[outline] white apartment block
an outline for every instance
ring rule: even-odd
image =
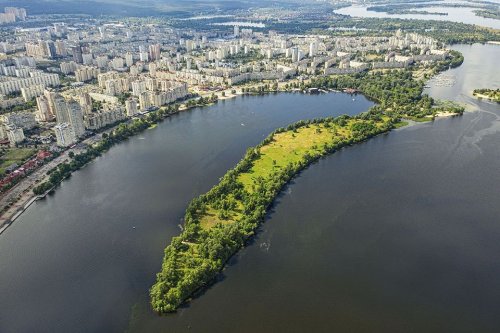
[[[57,144],[59,146],[63,147],[67,147],[73,144],[77,141],[76,137],[72,128],[68,123],[63,123],[59,124],[54,127],[54,132],[56,136]]]
[[[96,78],[99,74],[99,69],[95,67],[88,66],[85,66],[81,67],[75,71],[75,77],[77,82],[84,82],[89,81]]]
[[[21,88],[21,92],[25,102],[29,102],[32,98],[37,97],[43,94],[45,89],[46,88],[42,85],[36,85],[28,87],[24,88]]]
[[[19,143],[23,141],[24,141],[25,138],[24,133],[22,128],[21,128],[12,127],[7,129],[7,137],[11,146],[14,146]]]
[[[110,108],[102,110],[98,112],[91,113],[86,115],[84,123],[86,128],[92,130],[96,130],[106,126],[117,122],[126,118],[124,110],[122,106],[114,106]]]
[[[43,122],[47,122],[52,120],[53,118],[50,107],[49,102],[46,96],[43,95],[36,98],[37,104],[37,111],[35,116],[38,121]]]
[[[82,110],[78,102],[74,101],[70,101],[67,106],[69,122],[73,130],[76,138],[79,138],[84,135],[85,129]]]
[[[136,115],[138,113],[138,109],[137,100],[135,99],[130,99],[125,101],[125,107],[127,116],[131,117]]]
[[[43,85],[44,87],[51,86],[55,87],[60,85],[59,75],[55,74],[35,73],[32,72],[33,77],[25,78],[11,78],[6,81],[0,82],[0,94],[6,95],[15,92],[19,92],[23,88],[36,85]]]
[[[66,75],[71,74],[69,73],[74,73],[77,69],[79,65],[75,62],[73,61],[69,61],[71,62],[62,62],[60,65],[61,72]]]
[[[36,126],[35,114],[28,112],[14,112],[6,114],[0,116],[0,120],[5,126],[26,129],[26,130],[31,129]]]

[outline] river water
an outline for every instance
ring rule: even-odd
[[[448,13],[448,15],[434,15],[412,14],[389,14],[385,12],[368,11],[366,6],[356,5],[345,7],[335,11],[337,14],[348,15],[354,17],[367,17],[390,18],[412,19],[427,20],[433,20],[457,22],[478,25],[491,28],[500,29],[500,20],[485,18],[478,16],[473,12],[474,8],[466,7],[440,7],[438,2],[437,5],[423,8],[416,8],[415,10],[432,12],[435,13]],[[455,1],[445,1],[449,3],[455,3]]]
[[[168,119],[155,128],[147,131],[117,146],[63,183],[54,195],[31,206],[0,238],[0,332],[106,332],[123,331],[127,326],[132,306],[137,303],[147,305],[147,292],[160,268],[163,249],[180,230],[178,226],[188,203],[191,199],[209,190],[225,172],[239,161],[248,147],[257,144],[274,129],[302,119],[349,114],[354,115],[367,109],[372,103],[359,95],[354,101],[350,95],[332,93],[320,95],[284,94],[256,97],[243,97],[219,102],[217,105],[179,114]]]
[[[339,94],[318,95],[284,94],[228,100],[217,105],[180,114],[116,147],[63,183],[53,196],[30,207],[0,238],[0,332],[228,332],[320,332],[343,331],[366,332],[410,331],[496,332],[499,325],[500,289],[500,206],[498,202],[500,151],[500,110],[497,105],[468,98],[473,87],[500,87],[496,64],[500,47],[491,45],[457,46],[466,58],[462,67],[447,72],[454,86],[432,85],[428,92],[435,97],[453,98],[468,103],[474,111],[458,117],[400,129],[327,157],[304,171],[284,190],[253,243],[234,257],[218,283],[175,314],[160,317],[149,311],[147,291],[160,267],[163,248],[176,233],[187,203],[193,197],[208,190],[226,170],[235,164],[248,146],[256,144],[273,129],[299,119],[360,112],[372,104],[363,98]]]

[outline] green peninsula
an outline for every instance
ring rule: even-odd
[[[228,171],[218,184],[207,193],[193,200],[186,211],[184,230],[180,236],[173,238],[171,243],[166,249],[161,271],[157,276],[157,281],[150,291],[151,299],[154,310],[160,312],[172,312],[185,300],[202,287],[210,283],[231,256],[242,247],[265,217],[267,209],[285,184],[299,172],[314,161],[341,148],[367,139],[375,135],[388,131],[393,125],[390,117],[383,117],[379,120],[342,117],[329,118],[298,122],[285,128],[280,128],[270,135],[258,146],[248,149],[245,156],[234,169]]]
[[[243,159],[231,170],[208,192],[192,200],[186,211],[184,229],[180,235],[172,239],[171,243],[165,250],[161,271],[157,275],[157,280],[150,290],[151,303],[154,310],[160,313],[173,312],[185,301],[199,290],[209,285],[223,268],[230,257],[243,247],[263,220],[268,209],[285,184],[314,161],[339,149],[365,140],[399,126],[401,119],[432,120],[437,114],[462,114],[463,107],[437,103],[427,95],[423,95],[424,81],[415,77],[422,76],[411,70],[394,70],[390,71],[373,71],[351,75],[340,75],[313,79],[309,83],[300,85],[301,89],[319,88],[359,92],[376,101],[377,105],[355,117],[344,116],[303,121],[276,130],[257,146],[248,149]],[[460,65],[463,58],[459,54],[452,53],[450,58],[427,69],[431,75],[442,70]]]

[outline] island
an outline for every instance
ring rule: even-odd
[[[487,18],[500,20],[500,10],[496,9],[479,9],[472,12],[474,12],[476,16]]]
[[[479,99],[487,99],[491,101],[493,101],[497,103],[500,103],[500,89],[475,89],[473,92],[473,96],[477,97]]]

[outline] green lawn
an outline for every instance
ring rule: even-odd
[[[271,142],[259,148],[259,158],[253,161],[252,167],[247,171],[239,174],[237,180],[243,184],[245,190],[249,193],[253,193],[258,183],[259,179],[267,179],[278,170],[283,168],[290,164],[303,160],[305,154],[321,153],[325,144],[330,144],[348,138],[352,136],[351,126],[356,123],[364,122],[363,120],[355,119],[349,119],[346,125],[342,126],[331,123],[327,126],[324,124],[311,124],[293,131],[287,131],[275,134]],[[199,215],[200,224],[204,229],[208,229],[219,223],[228,224],[241,219],[242,215],[243,203],[232,196],[231,200],[236,202],[236,208],[229,210],[227,217],[221,219],[219,210],[211,206],[207,207],[206,211]],[[380,122],[377,126],[382,126],[383,122]]]
[[[36,153],[36,149],[24,148],[10,148],[1,152],[0,161],[0,175],[5,175],[5,169],[16,162],[20,166],[24,161],[28,159]]]

